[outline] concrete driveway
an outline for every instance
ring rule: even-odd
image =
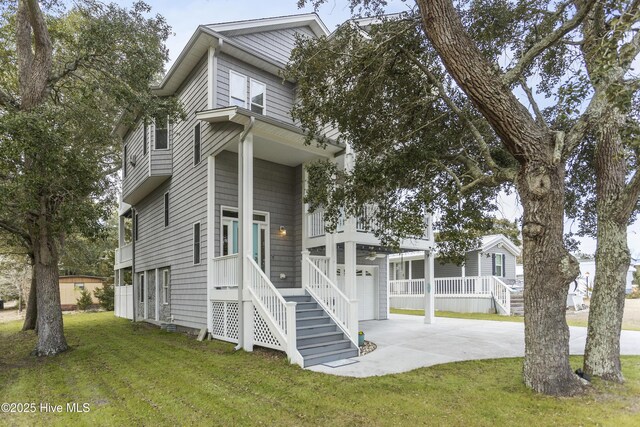
[[[436,318],[436,323],[429,325],[423,323],[423,317],[415,316],[391,314],[389,320],[361,322],[361,327],[368,341],[374,342],[377,346],[376,350],[364,356],[352,359],[355,363],[338,367],[319,365],[308,368],[314,371],[343,376],[364,377],[404,372],[423,367],[458,361],[514,357],[524,357],[524,323],[459,319],[445,318]],[[625,355],[640,355],[640,332],[632,331],[622,331],[621,342],[621,353]],[[587,331],[584,327],[570,327],[570,353],[575,355],[584,354]]]

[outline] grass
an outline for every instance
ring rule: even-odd
[[[64,405],[68,402],[90,403],[89,413],[0,414],[0,425],[280,425],[463,425],[467,426],[504,425],[593,425],[638,426],[640,421],[640,357],[623,357],[623,370],[627,381],[623,386],[598,382],[582,397],[561,399],[538,395],[525,388],[520,377],[522,360],[517,358],[456,363],[415,370],[407,373],[360,379],[340,377],[307,371],[288,364],[281,353],[263,350],[252,353],[234,352],[232,344],[215,341],[199,342],[181,334],[169,333],[114,317],[112,313],[91,313],[65,317],[66,336],[72,350],[55,357],[38,359],[27,355],[36,342],[33,332],[19,332],[20,322],[0,324],[0,402],[45,402]],[[582,359],[576,356],[571,362],[577,369]]]
[[[504,316],[496,314],[482,313],[463,313],[444,311],[436,311],[435,313],[436,317],[454,318],[480,320],[485,320],[509,322],[523,323],[525,319],[521,316]],[[424,310],[404,309],[390,308],[390,312],[396,314],[414,315],[419,316],[424,316]],[[587,321],[579,319],[567,319],[567,323],[569,326],[582,327],[587,327]],[[640,327],[623,323],[622,328],[623,330],[640,331]]]

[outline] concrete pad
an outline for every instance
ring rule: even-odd
[[[435,324],[424,324],[421,316],[391,314],[388,320],[361,322],[360,326],[365,333],[366,339],[375,343],[378,349],[364,356],[356,358],[360,363],[333,368],[321,365],[313,366],[307,369],[319,372],[342,376],[361,377],[377,376],[405,372],[418,368],[459,361],[514,357],[524,357],[524,323],[445,318],[437,318]],[[640,355],[640,331],[621,331],[621,355]],[[570,355],[583,355],[586,341],[587,329],[582,327],[570,327]]]

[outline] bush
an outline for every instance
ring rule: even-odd
[[[77,308],[80,310],[86,310],[91,307],[93,303],[90,292],[85,289],[82,289],[81,292],[80,296],[77,300]]]
[[[99,300],[100,306],[104,309],[108,311],[114,311],[114,296],[115,290],[113,284],[105,283],[102,288],[98,288],[94,290],[95,297]]]

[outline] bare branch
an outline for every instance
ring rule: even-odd
[[[509,86],[519,80],[523,72],[533,61],[537,56],[556,43],[567,34],[578,27],[598,0],[587,0],[583,7],[578,9],[573,17],[564,23],[559,27],[541,39],[530,48],[522,54],[517,63],[510,69],[505,72],[502,79],[505,85]],[[559,7],[555,15],[560,17],[568,5],[574,2],[566,2]]]
[[[547,129],[549,129],[536,101],[531,90],[528,86],[525,78],[522,75],[519,80],[521,86],[525,92],[534,112],[536,117],[536,121],[542,126],[543,126]]]

